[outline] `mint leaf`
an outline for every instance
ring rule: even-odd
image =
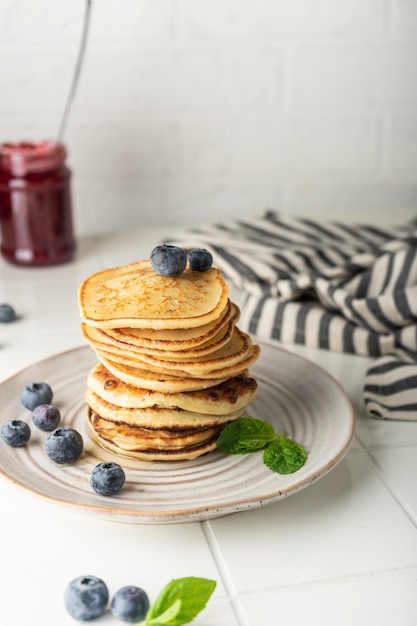
[[[208,579],[193,577],[188,577],[180,579],[174,579],[164,587],[147,613],[145,624],[147,626],[153,625],[158,626],[181,626],[188,623],[194,619],[205,607],[216,586],[216,582]]]
[[[182,603],[180,599],[178,599],[161,614],[156,618],[151,619],[146,621],[146,624],[150,624],[154,625],[159,626],[171,623],[173,619],[177,617],[181,609]]]
[[[268,423],[252,417],[242,417],[226,425],[222,431],[217,441],[217,448],[223,452],[234,454],[245,454],[265,448],[266,445],[273,440],[275,436],[275,432],[272,426]]]
[[[274,472],[282,474],[293,473],[303,466],[307,458],[306,452],[300,444],[288,438],[285,432],[277,434],[269,423],[253,417],[241,417],[225,426],[222,431],[217,441],[217,446],[220,451],[232,454],[246,454],[260,450],[264,450],[263,457],[264,464]]]
[[[278,435],[273,441],[266,446],[263,455],[264,464],[273,471],[280,474],[287,474],[295,472],[304,465],[307,457],[305,450],[300,444],[282,435]]]

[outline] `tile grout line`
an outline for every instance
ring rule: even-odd
[[[214,533],[213,529],[209,520],[201,521],[201,527],[211,553],[219,572],[223,584],[225,588],[238,624],[240,626],[250,626],[246,614],[240,601],[230,572],[228,568]]]
[[[412,574],[417,573],[417,567],[414,565],[407,565],[398,567],[391,567],[383,569],[364,571],[359,573],[340,575],[334,577],[315,580],[310,580],[296,583],[284,584],[256,589],[249,590],[241,593],[246,597],[271,593],[290,592],[301,590],[319,589],[325,587],[347,585],[354,582],[369,581],[370,577],[374,578],[385,578],[394,575]]]
[[[386,475],[374,458],[371,453],[360,440],[357,434],[355,438],[359,450],[364,456],[367,462],[375,472],[390,494],[400,507],[412,524],[417,528],[417,517],[413,510],[390,482]]]

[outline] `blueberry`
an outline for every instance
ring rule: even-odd
[[[109,598],[109,592],[106,584],[101,579],[91,575],[77,577],[68,583],[64,593],[64,603],[67,611],[73,618],[79,621],[83,621],[92,620],[102,615],[106,608]]]
[[[53,431],[48,437],[45,442],[45,449],[46,453],[50,459],[59,464],[66,464],[76,462],[81,455],[83,450],[83,440],[79,432],[72,428],[66,427],[68,428],[59,428]]]
[[[61,417],[60,412],[56,406],[48,404],[42,404],[37,406],[34,410],[32,414],[32,418],[35,426],[44,431],[52,431],[57,428],[60,422]]]
[[[111,611],[113,616],[122,621],[130,623],[136,623],[144,620],[149,609],[150,605],[148,597],[145,591],[139,587],[131,586],[125,586],[118,590],[114,596],[111,605]]]
[[[10,420],[2,425],[1,430],[1,437],[5,443],[13,447],[20,447],[25,445],[29,440],[31,435],[31,431],[29,425],[25,422],[21,420]]]
[[[24,407],[32,411],[40,404],[50,404],[52,400],[53,394],[51,387],[47,383],[43,382],[33,382],[26,385],[21,394],[21,400]]]
[[[15,321],[17,317],[14,309],[11,305],[7,304],[0,304],[0,322],[3,323],[9,323]]]
[[[165,276],[171,276],[178,275],[185,270],[187,259],[185,251],[180,247],[169,245],[159,245],[152,250],[150,258],[150,262],[153,269],[159,274]]]
[[[91,474],[90,481],[91,486],[95,492],[101,495],[108,496],[116,494],[123,487],[125,480],[125,475],[124,471],[120,465],[114,462],[103,462],[96,465]]]
[[[194,249],[189,252],[188,257],[189,266],[191,270],[202,272],[207,271],[211,267],[213,262],[213,258],[211,253],[205,249]]]

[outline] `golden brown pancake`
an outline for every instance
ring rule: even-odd
[[[193,429],[203,429],[220,425],[236,419],[242,415],[242,409],[236,409],[224,415],[211,415],[188,410],[180,409],[176,407],[161,407],[157,406],[141,408],[126,408],[117,406],[106,401],[101,398],[88,388],[86,391],[86,401],[89,407],[101,417],[113,423],[128,425],[136,428],[159,429],[163,428],[172,429],[177,431]]]
[[[197,378],[168,376],[153,372],[148,370],[117,363],[97,354],[99,360],[109,372],[127,384],[146,389],[170,393],[184,392],[209,388],[227,380],[230,377],[226,375],[221,378],[203,379]]]
[[[255,379],[249,376],[247,371],[238,377],[233,377],[218,385],[206,389],[187,392],[167,393],[141,388],[125,383],[107,371],[103,364],[99,363],[93,367],[88,376],[87,387],[105,401],[126,408],[143,408],[155,406],[173,408],[177,407],[190,411],[215,415],[222,415],[245,408],[254,398],[257,392],[257,384]]]
[[[172,446],[166,445],[162,447],[160,444],[153,447],[150,443],[148,449],[139,450],[127,442],[118,439],[115,441],[112,439],[108,439],[106,435],[96,431],[94,427],[94,421],[99,418],[89,409],[87,422],[91,433],[96,441],[105,448],[118,455],[125,456],[139,460],[150,461],[167,461],[190,460],[198,457],[211,451],[215,450],[217,438],[219,433],[217,432],[208,440],[201,442],[189,443],[185,446]]]
[[[118,363],[129,365],[133,367],[147,368],[151,371],[170,375],[183,376],[204,376],[217,370],[238,364],[246,358],[252,350],[252,342],[249,336],[235,328],[228,342],[220,348],[210,354],[190,359],[167,357],[155,357],[148,354],[138,353],[134,355],[127,353],[120,348],[96,341],[92,337],[87,326],[84,326],[82,330],[84,338],[88,341],[95,352]]]
[[[189,377],[180,375],[176,376],[175,372],[165,373],[158,371],[152,371],[149,367],[146,369],[125,364],[114,359],[110,360],[108,356],[98,351],[95,351],[101,363],[112,373],[121,380],[130,384],[147,389],[151,389],[168,393],[183,391],[190,391],[200,389],[207,389],[227,380],[228,379],[240,375],[245,371],[257,360],[260,351],[259,346],[254,345],[250,354],[246,358],[236,365],[234,365],[210,372],[203,378],[202,376]]]
[[[112,351],[116,354],[124,355],[133,359],[138,358],[142,355],[148,355],[155,358],[163,358],[182,359],[198,358],[209,354],[223,347],[231,340],[235,326],[235,318],[231,318],[212,338],[193,348],[171,350],[167,348],[162,350],[154,347],[138,347],[137,345],[121,341],[116,339],[106,331],[84,324],[81,325],[81,331],[84,339],[94,347],[94,344],[101,345],[104,350]]]
[[[241,314],[239,308],[229,300],[223,314],[217,319],[200,327],[190,328],[185,328],[178,332],[178,329],[159,330],[136,328],[117,328],[105,330],[107,336],[130,346],[134,346],[143,350],[147,349],[171,352],[181,351],[193,349],[210,341],[233,318],[235,324],[238,320]]]
[[[195,272],[187,268],[178,276],[161,276],[153,270],[148,260],[120,267],[106,270],[96,273],[84,280],[79,289],[79,304],[82,318],[85,323],[102,329],[113,328],[179,329],[200,327],[217,319],[224,314],[228,303],[228,288],[217,268],[211,268],[205,272]]]

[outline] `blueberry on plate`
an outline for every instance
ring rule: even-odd
[[[106,584],[100,578],[90,575],[78,577],[69,582],[64,593],[64,603],[67,611],[75,620],[82,621],[92,620],[103,615],[109,600],[109,592]]]
[[[10,420],[2,425],[1,430],[1,437],[4,442],[10,446],[15,447],[20,447],[25,445],[29,440],[31,435],[31,431],[29,425],[25,422],[21,420]]]
[[[9,323],[15,321],[17,318],[14,308],[11,305],[7,304],[0,304],[0,322],[3,323]]]
[[[171,245],[158,245],[152,251],[150,257],[150,263],[155,272],[164,276],[172,276],[177,275],[183,272],[186,266],[187,258],[185,251],[179,247]]]
[[[212,254],[208,250],[204,249],[194,249],[189,251],[188,258],[189,266],[191,270],[196,271],[202,272],[206,271],[211,268],[213,261]]]
[[[50,404],[52,401],[53,393],[51,387],[45,382],[30,382],[22,391],[21,396],[21,400],[24,407],[32,411],[40,404]]]
[[[48,437],[45,442],[45,449],[46,453],[50,459],[59,464],[69,464],[78,460],[82,453],[83,449],[83,439],[79,432],[72,428],[68,427],[64,428],[60,427],[53,431]]]
[[[125,482],[125,473],[120,465],[114,462],[102,462],[95,466],[90,477],[90,482],[91,486],[95,492],[101,495],[108,496],[114,495],[120,491]]]
[[[148,596],[144,590],[135,586],[125,586],[118,590],[114,596],[111,605],[111,611],[113,616],[122,621],[130,623],[135,623],[143,621],[145,618],[150,606]]]
[[[33,411],[32,416],[33,422],[38,429],[45,431],[52,431],[56,429],[59,425],[61,418],[60,411],[56,406],[49,404],[41,404],[36,407]]]

